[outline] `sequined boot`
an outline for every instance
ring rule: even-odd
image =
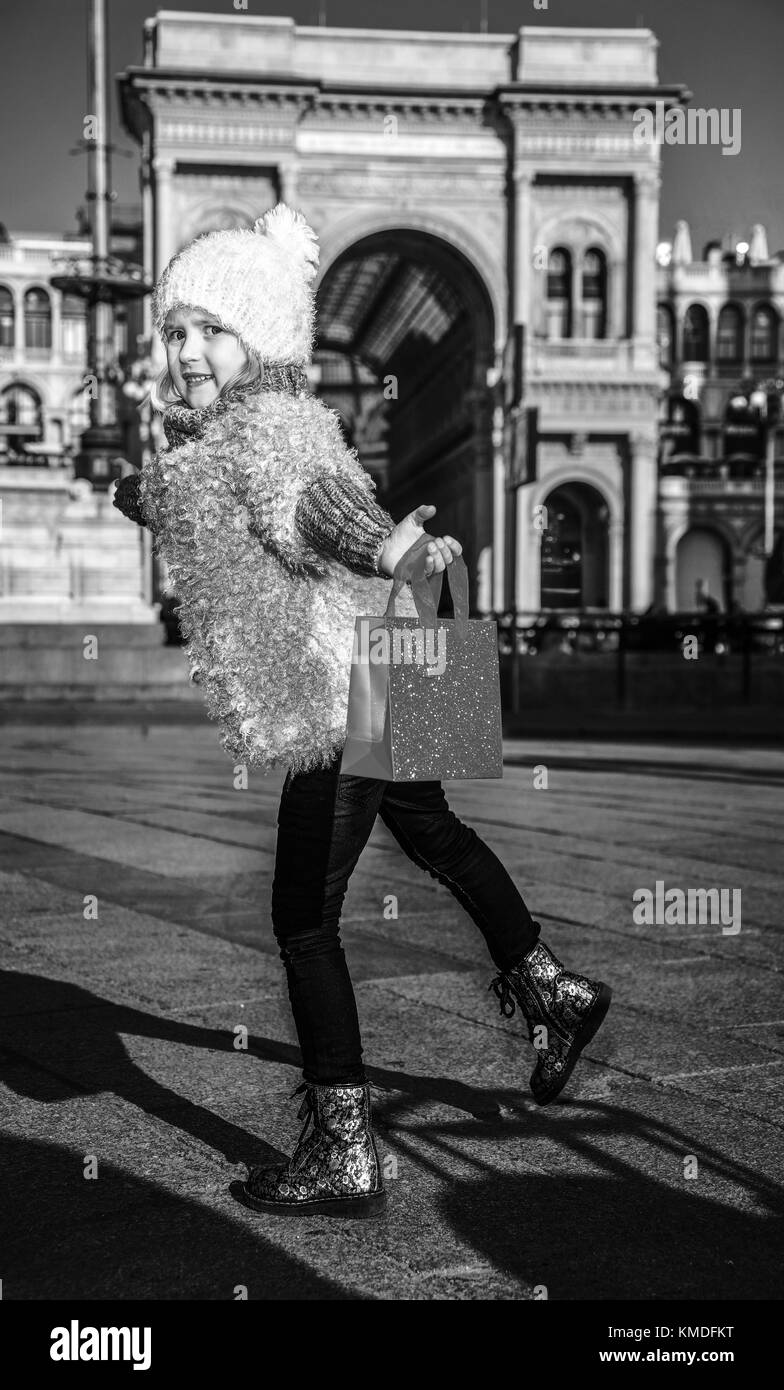
[[[231,1184],[231,1190],[241,1201],[259,1211],[368,1217],[381,1214],[386,1200],[371,1122],[369,1089],[367,1085],[312,1085],[304,1083],[293,1094],[306,1093],[298,1116],[304,1123],[296,1148],[287,1163],[280,1167],[250,1169],[247,1182]]]
[[[543,1105],[553,1100],[564,1087],[582,1051],[598,1030],[608,1010],[612,995],[609,986],[568,971],[540,940],[515,967],[499,974],[488,986],[499,996],[501,1013],[511,1018],[518,1003],[528,1025],[529,1038],[540,1054],[530,1078],[531,1091],[538,1104]]]

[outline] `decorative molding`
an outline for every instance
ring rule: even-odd
[[[435,174],[424,164],[419,168],[403,171],[394,167],[367,172],[357,169],[337,169],[325,170],[301,168],[298,173],[298,192],[301,197],[331,198],[336,204],[345,199],[376,198],[397,201],[403,198],[416,198],[428,207],[435,200],[464,201],[470,209],[477,199],[494,199],[502,206],[505,201],[503,175]]]
[[[295,125],[263,124],[256,122],[233,122],[229,119],[208,118],[196,120],[161,120],[158,139],[169,146],[201,145],[210,144],[225,147],[241,145],[252,147],[265,146],[293,145]]]
[[[538,404],[549,414],[591,415],[621,413],[625,415],[642,415],[654,419],[657,404],[658,388],[634,382],[584,382],[568,382],[538,379],[529,383],[528,404]],[[620,420],[618,426],[619,432],[626,429]]]

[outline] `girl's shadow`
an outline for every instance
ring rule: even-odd
[[[286,1156],[257,1136],[193,1102],[146,1074],[129,1056],[121,1034],[143,1037],[221,1052],[234,1052],[234,1033],[156,1015],[134,1007],[113,1003],[78,985],[33,974],[0,970],[0,1081],[18,1095],[43,1104],[107,1091],[178,1127],[199,1142],[210,1146],[232,1163],[278,1163]],[[483,1093],[452,1079],[410,1075],[376,1068],[369,1071],[370,1079],[382,1088],[403,1091],[419,1101],[436,1100],[481,1119],[498,1117],[498,1106]],[[300,1081],[301,1055],[296,1045],[250,1035],[247,1049],[254,1057],[292,1067],[292,1089]],[[259,1084],[259,1119],[263,1122],[263,1089]]]

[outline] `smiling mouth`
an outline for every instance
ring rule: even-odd
[[[203,384],[214,379],[212,374],[190,374],[184,376],[184,380],[187,385],[196,386]]]

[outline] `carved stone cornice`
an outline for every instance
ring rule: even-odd
[[[494,94],[494,101],[498,109],[513,126],[530,125],[532,118],[569,120],[576,116],[583,120],[606,120],[608,116],[619,121],[628,119],[631,113],[641,108],[654,109],[657,101],[664,101],[665,105],[680,105],[690,94],[681,86],[674,87],[611,89],[604,87],[566,87],[559,89],[556,83],[548,86],[535,89],[523,87],[498,87]]]
[[[455,97],[440,93],[384,95],[378,94],[320,90],[308,112],[308,124],[351,122],[356,123],[363,121],[377,123],[390,115],[396,116],[408,129],[438,126],[475,130],[487,129],[486,117],[487,99],[480,96]]]
[[[487,127],[487,114],[493,98],[491,92],[451,92],[447,90],[397,89],[291,78],[248,80],[248,73],[215,76],[197,73],[130,68],[120,81],[124,112],[133,129],[139,124],[139,106],[159,117],[175,108],[225,115],[238,111],[289,116],[298,123],[305,116],[317,124],[377,122],[390,115],[418,127],[446,126],[479,130]]]

